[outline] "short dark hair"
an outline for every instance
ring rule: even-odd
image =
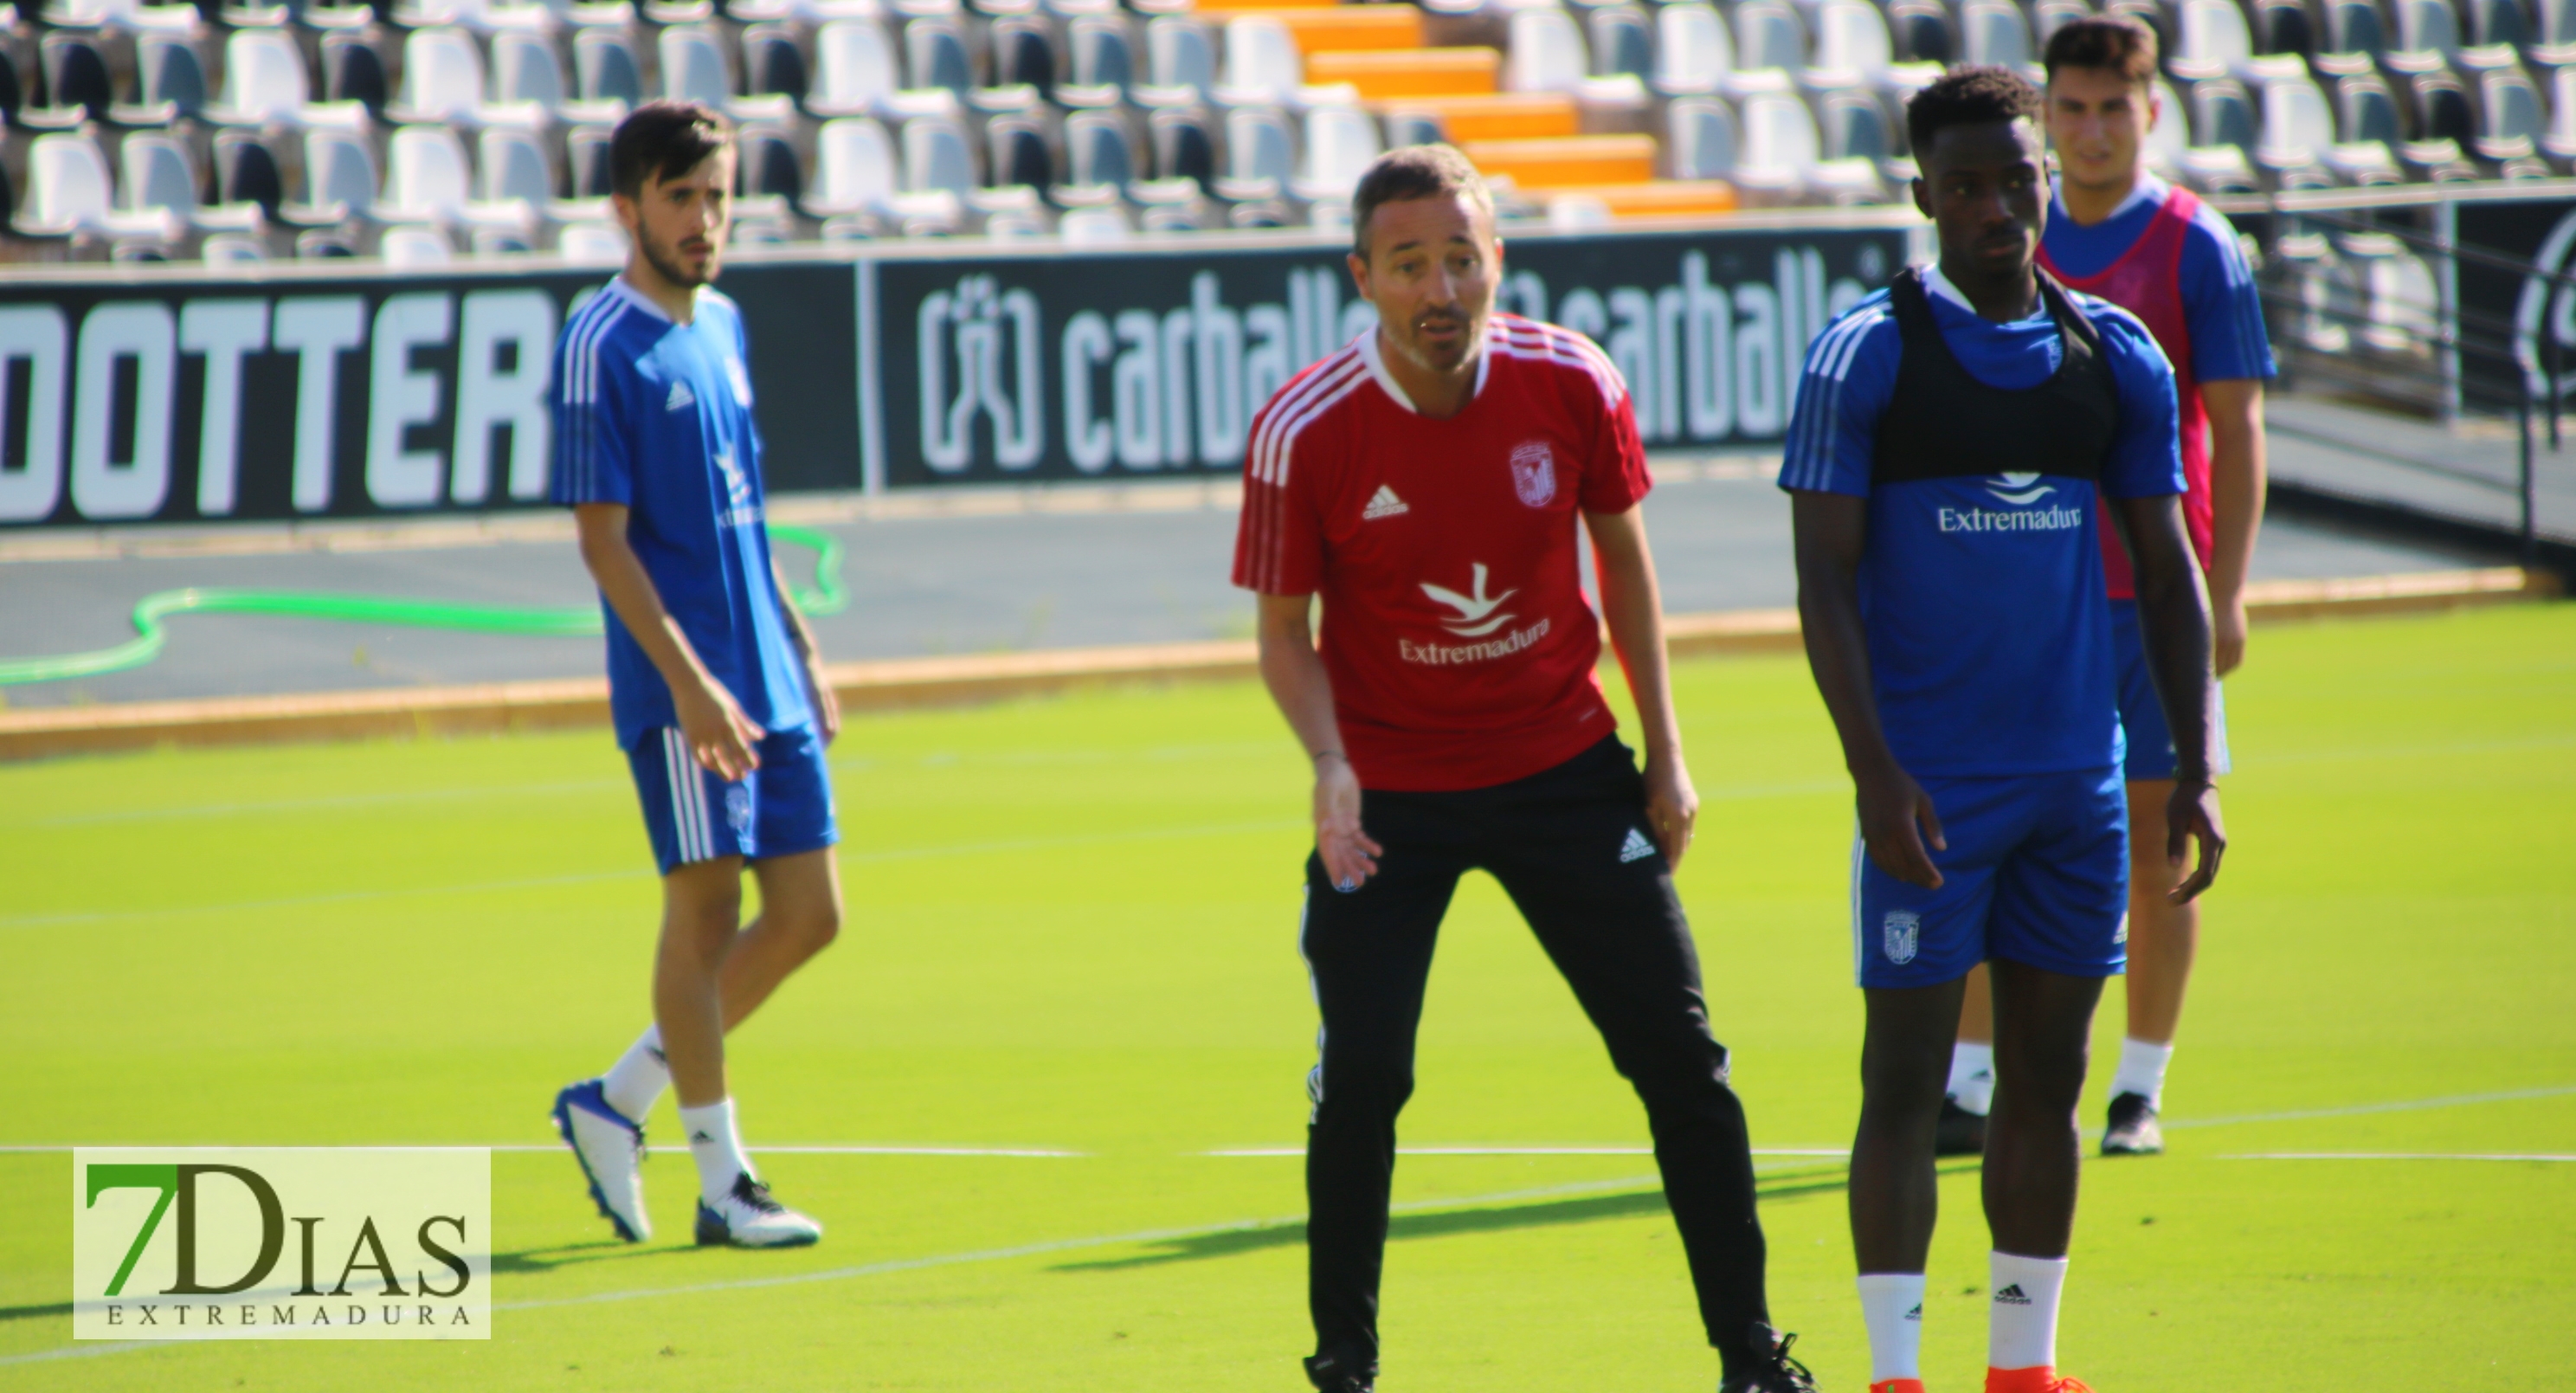
[[[721,115],[699,102],[663,99],[640,104],[615,127],[610,144],[610,183],[613,191],[631,198],[640,197],[648,179],[678,179],[731,142],[731,128]]]
[[[2002,66],[1967,66],[1956,68],[1915,92],[1906,103],[1907,132],[1918,162],[1941,130],[1952,126],[1997,123],[2038,118],[2043,108],[2041,93],[2020,75]]]
[[[1352,204],[1354,253],[1364,261],[1370,256],[1370,224],[1374,211],[1384,203],[1463,194],[1491,220],[1495,212],[1491,193],[1481,175],[1463,153],[1445,142],[1399,147],[1380,156],[1366,169],[1355,188]]]
[[[2141,20],[2127,14],[2111,14],[2078,18],[2053,31],[2045,46],[2043,64],[2051,81],[2063,67],[2113,72],[2130,85],[2141,86],[2153,83],[2159,68],[2159,46],[2155,31]]]

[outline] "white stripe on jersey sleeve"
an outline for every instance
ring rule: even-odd
[[[1803,379],[1822,391],[1801,391],[1800,404],[1807,409],[1796,414],[1779,481],[1782,488],[1820,489],[1829,477],[1844,388],[1855,359],[1872,333],[1893,322],[1892,310],[1883,304],[1854,312],[1827,330],[1810,349]]]
[[[576,503],[598,499],[598,439],[602,424],[598,417],[600,347],[629,309],[623,296],[604,291],[593,296],[565,330],[565,373],[558,394],[578,434],[566,442],[564,460],[571,470],[571,496]]]
[[[1252,478],[1244,506],[1254,510],[1248,577],[1262,593],[1275,593],[1284,583],[1284,512],[1294,444],[1307,426],[1370,379],[1366,364],[1355,350],[1345,349],[1273,403],[1264,414],[1262,428],[1254,444]]]

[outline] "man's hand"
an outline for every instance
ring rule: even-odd
[[[2212,652],[2214,673],[2223,678],[2241,665],[2244,657],[2248,628],[2247,612],[2241,594],[2222,595],[2212,594]]]
[[[1886,873],[1906,883],[1929,889],[1938,889],[1945,881],[1930,855],[1930,850],[1947,850],[1946,839],[1931,799],[1903,769],[1891,764],[1871,774],[1855,776],[1858,814],[1865,845],[1872,860]]]
[[[1345,757],[1335,751],[1315,756],[1316,775],[1313,798],[1316,849],[1335,888],[1344,892],[1354,891],[1377,871],[1376,858],[1383,855],[1383,848],[1367,835],[1361,824],[1362,793],[1358,778]]]
[[[1664,761],[1649,755],[1643,774],[1647,790],[1646,813],[1651,832],[1670,869],[1677,870],[1690,844],[1699,807],[1696,791],[1679,756]]]
[[[836,694],[827,677],[820,655],[808,653],[805,662],[805,672],[810,697],[824,742],[828,746],[836,739],[841,727],[841,714]]]
[[[2191,840],[2199,843],[2199,861],[2189,877],[2167,894],[2169,901],[2176,904],[2188,903],[2211,886],[2217,876],[2226,844],[2216,787],[2204,780],[2178,780],[2167,807],[2167,860],[2177,868],[2185,863]]]
[[[750,720],[724,686],[710,678],[694,683],[680,683],[673,688],[674,704],[685,740],[699,765],[734,783],[759,766],[757,743],[767,732]]]

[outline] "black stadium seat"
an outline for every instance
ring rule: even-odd
[[[804,182],[802,166],[788,132],[774,125],[753,124],[742,127],[737,135],[739,193],[748,198],[781,198],[793,207],[802,201]]]
[[[780,24],[758,24],[745,29],[741,36],[741,54],[745,93],[752,96],[785,95],[802,108],[808,91],[808,71],[804,53],[792,29]]]
[[[59,113],[79,107],[92,119],[102,118],[113,99],[109,66],[98,36],[84,31],[56,30],[46,33],[40,42],[40,64],[45,79],[46,105]]]
[[[1055,163],[1044,126],[1036,117],[1026,114],[1012,114],[993,118],[986,127],[988,183],[994,187],[1025,186],[1043,191],[1056,185]]]
[[[264,133],[250,129],[235,128],[218,131],[213,140],[216,201],[229,205],[256,204],[272,220],[287,197],[281,162]]]
[[[2402,74],[2401,98],[2410,106],[2417,140],[2451,140],[2466,149],[2477,134],[2475,110],[2467,88],[2458,75],[2444,67]]]
[[[327,32],[321,43],[322,75],[322,99],[332,101],[355,101],[364,104],[370,112],[380,115],[392,96],[387,66],[373,36],[364,31]]]
[[[1156,110],[1149,118],[1149,132],[1154,154],[1155,173],[1160,178],[1187,178],[1197,181],[1203,190],[1212,191],[1218,168],[1216,144],[1203,113],[1193,108]]]
[[[1036,88],[1042,97],[1051,97],[1059,74],[1054,31],[1044,19],[1033,16],[1012,16],[994,20],[989,33],[992,80],[994,86],[1027,85]]]
[[[2253,13],[2252,35],[2257,52],[2269,55],[2312,56],[2317,50],[2315,29],[2304,0],[2260,0]]]
[[[1894,60],[1901,63],[1928,62],[1950,64],[1958,57],[1958,41],[1948,8],[1938,0],[1897,0],[1887,8],[1887,17]]]

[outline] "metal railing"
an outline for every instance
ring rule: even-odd
[[[2522,563],[2534,567],[2539,555],[2535,469],[2536,433],[2544,419],[2548,449],[2555,453],[2563,445],[2561,346],[2554,328],[2561,301],[2576,296],[2576,276],[2489,248],[2466,244],[2406,225],[2401,219],[2424,211],[2420,206],[2351,211],[2317,208],[2275,196],[2261,200],[2270,218],[2260,290],[2275,327],[2274,340],[2294,349],[2283,356],[2286,377],[2322,377],[2351,393],[2444,416],[2452,406],[2512,413],[2519,444],[2513,478],[2323,436],[2319,442],[2388,463],[2508,495],[2515,500]],[[2333,291],[2340,260],[2363,265],[2392,259],[2374,250],[2353,257],[2342,249],[2365,238],[2384,239],[2420,258],[2540,279],[2549,287],[2538,337],[2540,364],[2525,362],[2513,321],[2446,302],[2455,276],[2434,276],[2434,299],[2400,307],[2422,311],[2408,324],[2375,303],[2347,303]],[[2378,354],[2325,351],[2313,345],[2318,338],[2350,340],[2355,334],[2366,342],[2389,346]],[[2415,391],[2445,354],[2448,368],[2478,363],[2496,370],[2491,374],[2445,371],[2431,374],[2432,396]],[[2318,227],[2344,234],[2342,247],[2313,227]],[[2544,390],[2534,391],[2533,367],[2539,367]],[[2512,389],[2499,391],[2497,378],[2509,378]]]

